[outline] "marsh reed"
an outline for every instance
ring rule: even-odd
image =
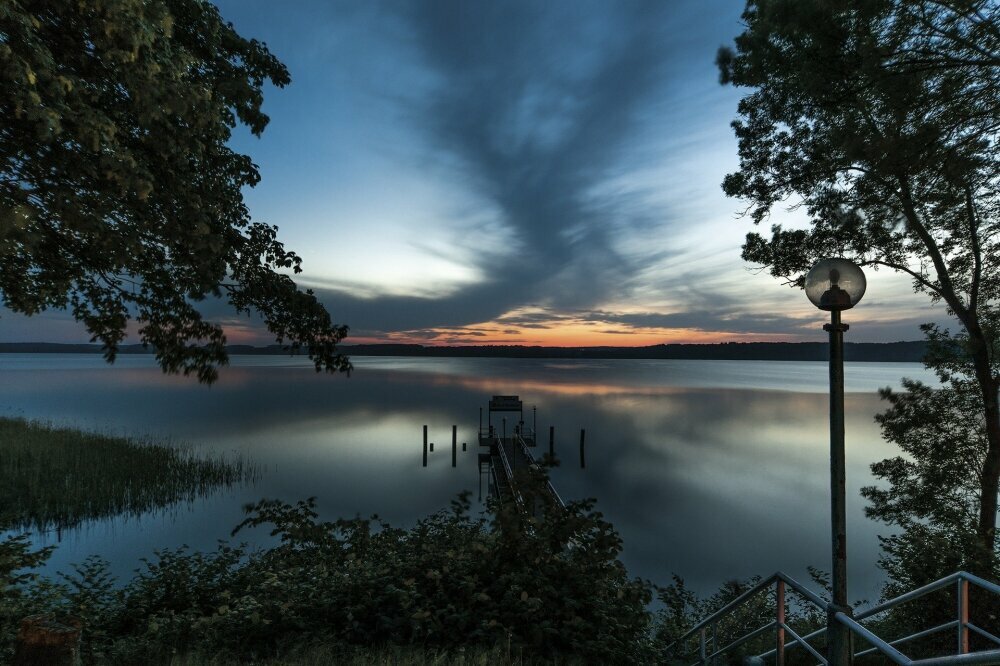
[[[258,469],[242,456],[203,456],[188,448],[166,445],[147,438],[123,437],[88,432],[17,418],[0,417],[0,529],[66,529],[83,521],[118,515],[136,516],[151,510],[202,497],[217,489],[254,481],[259,475]]]

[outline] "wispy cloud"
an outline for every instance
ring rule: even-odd
[[[585,308],[623,297],[623,287],[647,265],[662,259],[664,250],[643,256],[621,253],[620,237],[649,225],[650,211],[636,191],[610,186],[638,166],[633,150],[648,116],[648,106],[664,92],[667,68],[676,47],[669,34],[678,29],[663,2],[648,1],[611,4],[599,2],[549,3],[518,1],[499,3],[446,0],[433,3],[391,3],[384,5],[402,19],[414,53],[427,69],[431,83],[418,99],[409,99],[406,117],[420,133],[426,150],[449,174],[457,189],[473,192],[490,217],[507,230],[512,241],[502,259],[480,267],[483,281],[430,297],[375,296],[324,291],[324,298],[341,317],[372,329],[443,327],[488,321],[528,303],[554,308]]]

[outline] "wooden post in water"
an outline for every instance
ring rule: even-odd
[[[467,449],[467,444],[468,443],[464,442],[462,444],[462,450],[464,453]]]
[[[452,466],[453,468],[457,466],[457,426],[453,424],[452,433]]]
[[[580,436],[580,466],[583,470],[586,466],[585,461],[585,429],[581,429]]]
[[[434,443],[432,442],[429,443],[429,448],[430,452],[433,452],[434,450]]]
[[[549,454],[550,460],[554,462],[555,457],[554,448],[554,426],[550,425],[549,436]]]
[[[424,424],[423,429],[423,467],[427,467],[428,441],[428,434],[427,430],[428,426]]]

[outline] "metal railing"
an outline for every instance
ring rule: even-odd
[[[902,666],[948,666],[954,664],[1000,664],[1000,649],[969,652],[970,631],[1000,646],[1000,638],[973,623],[969,616],[969,592],[971,584],[998,597],[996,606],[1000,607],[1000,586],[971,574],[960,571],[859,613],[853,617],[842,612],[835,612],[833,618],[872,646],[853,655],[857,657],[878,653],[887,660]],[[802,637],[785,622],[786,587],[820,611],[831,612],[830,604],[785,574],[778,572],[754,586],[696,625],[667,648],[669,656],[682,657],[688,653],[682,649],[697,635],[698,641],[698,659],[693,664],[708,664],[718,657],[771,630],[775,631],[775,648],[755,656],[761,660],[773,658],[776,666],[784,666],[786,651],[796,647],[804,648],[819,664],[826,665],[828,660],[808,641],[826,634],[825,626]],[[956,585],[957,608],[955,620],[890,641],[885,641],[859,622],[931,593]],[[716,643],[718,623],[772,585],[775,593],[775,620],[742,635],[720,649]],[[907,657],[896,646],[951,629],[956,629],[956,654],[916,660]]]
[[[502,431],[495,425],[480,425],[478,429],[478,438],[483,439],[493,437],[501,437]],[[535,430],[527,425],[513,424],[511,434],[518,434],[526,438],[537,442]]]
[[[523,425],[519,425],[515,426],[515,432],[518,436],[525,437],[533,441],[537,442],[535,430],[525,424]]]
[[[499,477],[497,473],[496,466],[491,463],[489,466],[489,478],[492,490],[495,492],[497,497],[502,497],[502,491]]]
[[[497,437],[494,442],[494,447],[498,452],[498,457],[500,458],[511,494],[516,503],[519,508],[523,508],[523,499],[513,483],[513,471],[506,454],[505,448],[501,439]]]

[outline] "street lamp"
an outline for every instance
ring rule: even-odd
[[[829,367],[830,389],[830,414],[832,586],[833,603],[828,613],[827,637],[829,666],[847,666],[853,659],[849,629],[833,619],[837,612],[851,613],[847,595],[846,493],[845,484],[843,334],[849,327],[841,322],[841,311],[851,308],[859,302],[865,292],[866,279],[860,268],[849,260],[837,258],[819,260],[810,270],[805,279],[805,292],[810,301],[820,309],[831,312],[831,321],[823,327],[829,334],[830,346]]]

